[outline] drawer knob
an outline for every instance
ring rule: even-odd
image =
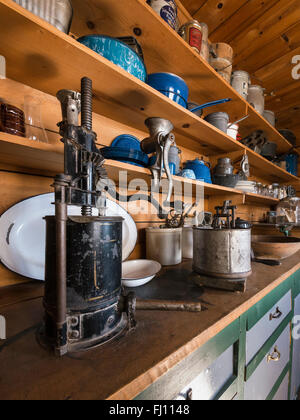
[[[276,312],[274,314],[270,314],[270,321],[272,321],[272,320],[281,318],[283,314],[280,310],[278,306],[276,309]]]
[[[268,355],[267,358],[268,363],[273,362],[279,362],[281,358],[281,353],[279,352],[277,347],[275,347],[273,353]]]

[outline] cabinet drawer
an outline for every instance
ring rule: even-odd
[[[291,327],[289,323],[277,341],[269,350],[262,361],[246,383],[245,386],[245,400],[264,400],[268,397],[280,376],[289,362],[290,355]]]
[[[281,323],[291,311],[292,307],[292,296],[290,290],[280,301],[273,306],[273,307],[251,330],[247,332],[246,341],[246,364],[248,365],[253,358],[258,352],[270,337],[274,333]]]
[[[209,368],[206,369],[179,394],[177,400],[184,400],[188,399],[199,400],[211,400],[215,398],[234,375],[234,347],[230,346]],[[230,397],[233,398],[234,394]]]
[[[290,398],[288,398],[289,384],[289,374],[287,374],[285,378],[279,388],[273,399],[273,401],[286,401]]]

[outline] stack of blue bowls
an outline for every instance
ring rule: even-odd
[[[140,141],[135,137],[131,135],[125,134],[119,136],[115,138],[110,147],[101,148],[101,152],[104,158],[118,161],[130,164],[141,167],[148,167],[149,161],[149,156],[142,151],[140,145]]]

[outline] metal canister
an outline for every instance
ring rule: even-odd
[[[160,17],[171,26],[174,30],[176,30],[177,24],[177,6],[175,0],[148,0],[147,2]]]
[[[181,26],[181,27],[178,33],[196,52],[200,54],[201,53],[202,43],[202,28],[200,24],[197,20],[192,20]]]
[[[244,71],[234,71],[232,75],[231,84],[234,89],[246,100],[247,100],[248,96],[249,84],[250,86],[251,81],[249,73],[248,73]]]
[[[69,32],[73,16],[73,10],[72,5],[70,0],[13,0],[18,4],[29,11],[43,19],[63,32],[68,34]]]
[[[264,90],[261,86],[257,85],[250,85],[248,91],[248,97],[247,99],[251,106],[252,105],[259,114],[263,115],[265,108],[265,101]]]
[[[195,272],[211,277],[227,279],[243,279],[248,277],[251,273],[251,229],[223,229],[201,228],[194,228],[194,255],[193,268]]]

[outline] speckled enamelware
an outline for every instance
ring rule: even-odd
[[[147,72],[144,63],[141,59],[129,46],[122,42],[117,39],[111,37],[100,35],[88,35],[78,39],[78,42],[86,46],[112,62],[125,70],[145,83],[147,76]]]

